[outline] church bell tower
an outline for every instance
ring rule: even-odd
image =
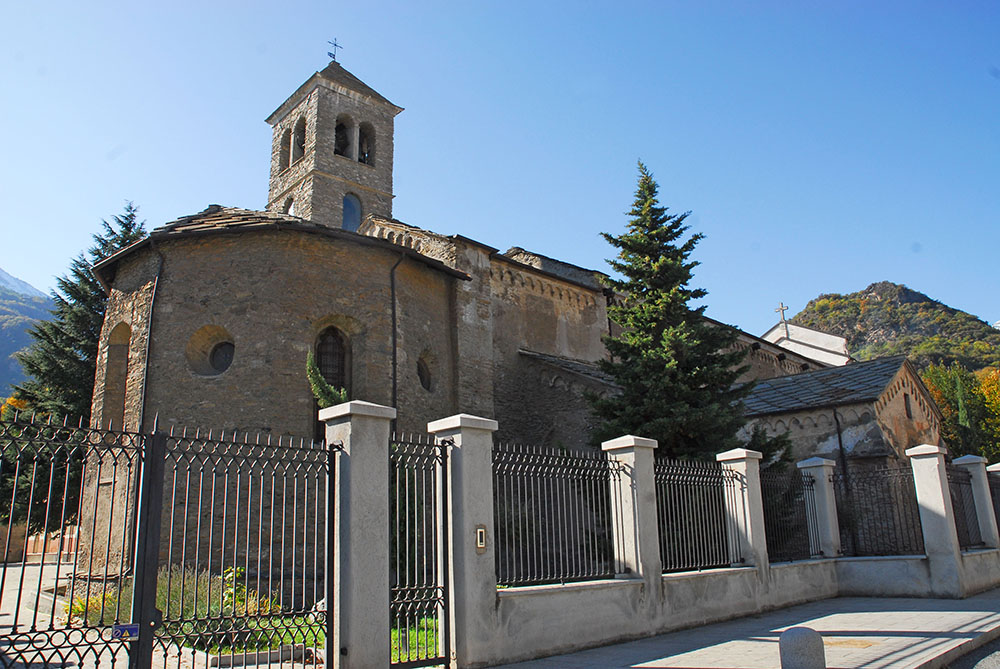
[[[356,231],[364,217],[371,213],[391,219],[394,117],[403,110],[389,101],[333,60],[326,68],[312,76],[266,119],[273,129],[271,165],[267,210],[292,214],[323,225]]]

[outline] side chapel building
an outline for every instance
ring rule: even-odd
[[[305,375],[306,354],[312,351],[325,378],[353,398],[398,407],[397,431],[423,431],[427,421],[461,412],[498,419],[501,438],[537,444],[576,446],[586,444],[591,418],[584,391],[609,392],[609,384],[593,363],[606,354],[601,338],[611,330],[606,307],[613,296],[600,284],[599,273],[515,247],[505,252],[460,235],[443,235],[392,219],[393,125],[402,110],[335,62],[310,77],[266,119],[273,129],[268,204],[264,212],[215,205],[152,230],[149,236],[99,263],[94,270],[110,295],[99,345],[92,424],[150,430],[155,417],[161,427],[182,426],[312,437],[316,429],[316,406]],[[826,368],[827,364],[742,332],[737,346],[749,349],[747,378],[766,379]]]

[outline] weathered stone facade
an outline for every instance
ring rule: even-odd
[[[940,413],[912,366],[902,358],[891,358],[779,379],[774,385],[786,387],[769,388],[763,383],[749,399],[751,422],[741,431],[741,438],[748,439],[754,427],[760,425],[771,435],[787,434],[791,441],[795,461],[818,455],[841,463],[869,461],[877,463],[889,460],[902,460],[906,449],[923,444],[942,445],[940,433]],[[766,396],[770,393],[790,396],[795,393],[810,399],[767,409],[755,401],[761,395]],[[808,377],[817,374],[830,378],[823,383],[834,392],[826,396],[818,384],[810,386]],[[856,383],[844,377],[863,377],[865,367],[881,367],[882,371]],[[844,396],[845,400],[837,401],[836,395]]]
[[[233,235],[179,235],[136,250],[124,261],[115,276],[133,277],[140,286],[157,285],[152,312],[152,345],[146,353],[137,341],[130,358],[130,375],[135,375],[126,409],[130,424],[149,428],[156,414],[161,425],[195,426],[299,436],[311,434],[315,408],[305,375],[305,359],[321,331],[332,325],[347,336],[351,395],[405,408],[405,416],[447,415],[457,410],[452,381],[455,367],[449,327],[454,276],[395,252],[391,245],[348,244],[317,231],[260,229]],[[112,291],[101,351],[106,351],[120,314],[149,313],[150,294],[148,290]],[[233,364],[218,374],[203,364],[210,347],[222,340],[234,343]],[[398,397],[393,398],[392,359],[393,345],[392,282],[396,292],[395,348],[398,362]],[[417,380],[416,362],[422,355],[431,370],[432,384],[428,391]],[[93,406],[95,421],[104,421],[108,409],[99,390]],[[139,378],[146,377],[144,399]],[[400,427],[418,429],[420,421]],[[98,386],[103,388],[104,375],[98,374]]]
[[[353,194],[361,201],[361,218],[369,214],[391,217],[394,117],[402,110],[365,85],[333,61],[329,66],[309,79],[266,120],[273,126],[271,173],[267,211],[288,213],[332,227],[342,227],[344,195]],[[297,147],[297,131],[300,127],[303,142]],[[343,130],[342,143],[338,144],[338,124]]]

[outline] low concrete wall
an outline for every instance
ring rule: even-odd
[[[733,568],[663,574],[661,585],[662,608],[657,625],[657,632],[663,632],[713,622],[750,613],[759,610],[758,601],[760,594],[766,590],[766,583],[761,576],[762,570],[755,567]]]
[[[962,553],[963,569],[963,583],[966,597],[983,591],[997,587],[1000,582],[1000,549],[989,548],[987,549],[979,550]]]
[[[657,625],[657,632],[670,631],[756,613],[765,610],[837,596],[836,574],[833,560],[822,559],[772,565],[768,570],[749,567],[666,574],[662,577],[663,609]]]
[[[501,589],[497,591],[497,628],[491,656],[482,666],[545,656],[632,639],[724,620],[784,606],[837,596],[835,560],[823,559],[775,565],[767,569],[745,567],[665,574],[661,577],[659,592],[649,592],[643,579],[621,579]],[[509,639],[517,639],[517,644],[510,644]]]
[[[818,559],[807,561],[775,564],[771,565],[771,582],[767,597],[767,608],[778,608],[838,596],[839,590],[835,559]]]
[[[587,582],[498,589],[497,625],[492,660],[486,665],[545,656],[647,636],[655,632],[650,613],[651,598],[643,579],[611,579]],[[516,644],[511,644],[510,639],[517,639]]]
[[[489,662],[467,666],[484,666],[547,656],[703,625],[783,607],[840,596],[873,596],[928,597],[931,589],[930,567],[926,556],[882,556],[876,557],[828,558],[776,564],[766,568],[744,567],[664,574],[660,579],[660,592],[648,592],[644,579],[621,579],[500,589],[497,593],[497,626]],[[962,553],[967,595],[1000,586],[1000,548]]]
[[[930,597],[931,587],[931,579],[929,563],[926,557],[921,555],[911,556],[882,556],[841,558],[836,561],[836,566],[839,596]]]

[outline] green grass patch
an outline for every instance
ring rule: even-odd
[[[391,629],[391,661],[396,662],[433,657],[437,656],[439,647],[438,622],[436,618],[425,618],[418,619],[415,626],[404,626],[394,625]]]

